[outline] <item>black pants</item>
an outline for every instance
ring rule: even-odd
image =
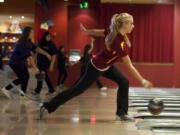
[[[13,84],[17,85],[21,84],[21,90],[24,92],[26,92],[27,87],[29,78],[29,73],[27,67],[25,66],[14,65],[10,65],[11,69],[16,73],[17,79],[15,80],[13,80]],[[10,84],[7,86],[6,85],[6,89],[9,90],[14,87]]]
[[[117,110],[116,114],[120,115],[124,115],[127,114],[128,110],[128,95],[129,85],[129,81],[117,67],[113,66],[111,68],[104,72],[98,71],[95,67],[94,69],[93,65],[89,62],[86,68],[86,72],[84,74],[79,80],[76,84],[69,88],[65,91],[61,93],[60,93],[51,100],[48,102],[44,103],[44,107],[48,110],[49,113],[54,112],[58,107],[74,97],[79,95],[83,93],[84,91],[88,89],[89,86],[98,79],[98,77],[102,75],[103,76],[117,83],[119,87],[118,89],[117,98]]]
[[[58,85],[60,85],[60,84],[64,84],[64,82],[66,79],[67,78],[67,72],[65,68],[59,68]],[[63,79],[61,80],[62,75],[63,76]],[[64,76],[63,76],[64,75]]]
[[[86,66],[82,66],[81,69],[81,73],[80,78],[83,76],[86,71]],[[96,81],[96,83],[99,89],[103,87],[103,86],[98,78]],[[76,84],[78,81],[77,79]]]
[[[48,87],[50,93],[53,93],[55,91],[53,86],[49,78],[48,73],[46,70],[40,70],[45,72],[45,81]],[[43,85],[43,81],[38,81],[37,79],[37,86],[35,90],[35,92],[40,93]]]

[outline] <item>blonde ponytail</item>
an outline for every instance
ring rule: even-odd
[[[132,17],[130,14],[126,13],[122,13],[120,14],[114,14],[111,19],[111,23],[109,27],[110,28],[110,32],[106,37],[105,42],[109,44],[111,44],[117,35],[119,31],[119,30],[122,26],[123,22],[125,22],[129,21],[130,17],[131,19]],[[125,35],[125,39],[128,46],[130,47],[131,45],[130,41],[127,35]]]

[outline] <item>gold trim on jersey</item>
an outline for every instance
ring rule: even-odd
[[[124,50],[124,42],[125,44],[124,40],[122,43],[121,41],[121,48],[123,52]]]
[[[117,55],[111,58],[111,59],[106,62],[106,64],[108,64],[117,58],[118,56]],[[108,43],[106,43],[106,49],[109,51],[111,51],[110,44]],[[123,40],[120,45],[121,45],[121,48],[123,52],[124,50],[124,46],[125,42]],[[114,55],[118,52],[115,51],[113,51],[112,54]]]
[[[118,57],[119,56],[114,56],[114,57],[107,61],[106,64],[108,64]]]
[[[112,54],[114,55],[118,52],[115,51],[114,50]]]
[[[106,43],[106,49],[109,51],[111,51],[110,44],[108,43]]]

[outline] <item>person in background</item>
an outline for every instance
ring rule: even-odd
[[[64,86],[64,81],[65,81],[67,77],[66,64],[67,57],[64,55],[64,47],[62,46],[60,46],[58,52],[58,68],[59,72],[58,81],[58,86],[61,88],[65,87]],[[63,75],[63,79],[62,77]]]
[[[9,60],[9,65],[14,72],[16,73],[17,79],[15,80],[13,80],[13,84],[17,85],[21,84],[21,89],[25,94],[27,87],[29,78],[29,74],[27,65],[26,61],[27,59],[32,66],[35,72],[35,74],[39,73],[39,70],[34,61],[32,56],[32,52],[36,51],[36,52],[40,53],[45,57],[50,60],[51,60],[51,56],[49,54],[33,44],[32,40],[34,35],[33,34],[33,28],[28,26],[23,29],[23,32],[21,37],[16,44],[12,53]],[[3,88],[2,87],[2,91],[8,98],[12,98],[12,94],[11,89],[14,87],[10,84]]]
[[[92,53],[94,45],[94,42],[95,40],[92,36],[91,39],[91,44],[87,44],[84,48],[84,53],[80,60],[74,63],[71,62],[71,66],[75,65],[76,64],[81,63],[82,64],[81,68],[81,72],[80,77],[82,77],[82,76],[85,72],[86,71],[86,67],[90,59],[91,61],[92,57]],[[101,83],[99,79],[98,80],[97,78],[96,83],[99,89],[103,91],[103,90],[107,90],[107,87],[104,87]]]
[[[51,60],[47,59],[48,58],[43,55],[38,53],[37,58],[37,65],[41,72],[45,72],[45,81],[48,87],[49,91],[46,95],[50,95],[55,92],[54,88],[49,78],[48,73],[48,69],[51,73],[53,71],[56,58],[57,50],[55,45],[51,39],[51,34],[49,32],[45,32],[42,37],[38,44],[39,47],[46,52],[51,55],[52,59]],[[43,85],[43,81],[38,81],[37,79],[37,85],[36,89],[31,93],[34,95],[39,95],[41,91]]]

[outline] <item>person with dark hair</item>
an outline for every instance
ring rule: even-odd
[[[103,48],[98,52],[96,56],[91,59],[88,63],[86,67],[86,71],[76,84],[72,86],[66,90],[60,93],[53,98],[49,101],[43,104],[40,109],[40,119],[42,119],[44,112],[52,113],[60,106],[64,104],[71,99],[81,94],[87,90],[92,83],[93,83],[101,76],[105,77],[117,83],[118,84],[117,99],[117,108],[116,113],[117,119],[124,121],[134,121],[134,119],[128,115],[128,101],[129,85],[129,81],[127,77],[113,64],[121,59],[124,65],[132,76],[133,76],[146,88],[152,88],[152,83],[144,78],[133,65],[127,53],[127,46],[132,46],[127,36],[127,34],[131,33],[134,27],[133,20],[133,16],[127,13],[121,13],[119,14],[115,14],[112,16],[111,23],[109,29],[86,29],[81,23],[80,27],[83,33],[88,34],[94,36],[100,36],[105,37],[105,44]]]
[[[12,53],[9,60],[9,65],[14,72],[16,73],[17,79],[13,81],[13,84],[17,85],[21,84],[21,90],[25,93],[26,93],[27,85],[28,85],[29,75],[28,69],[26,64],[26,60],[28,60],[31,64],[35,72],[35,74],[39,73],[39,70],[36,65],[34,61],[32,56],[31,51],[36,51],[42,54],[49,59],[51,59],[51,57],[49,54],[33,44],[32,40],[33,38],[33,31],[32,27],[26,26],[23,30],[22,36],[21,37],[16,44]],[[2,91],[8,98],[12,98],[11,88],[12,90],[13,86],[10,84],[9,85],[3,88],[2,87]]]
[[[0,70],[4,69],[3,68],[3,61],[2,60],[3,58],[2,45],[0,42]],[[0,31],[0,40],[2,37],[2,33]]]
[[[66,64],[67,57],[64,55],[64,47],[62,46],[60,46],[58,52],[58,68],[59,72],[58,81],[58,86],[61,88],[65,87],[64,86],[64,81],[65,81],[67,77]],[[61,79],[62,77],[63,75],[63,79]]]
[[[80,79],[82,77],[86,70],[86,67],[90,59],[92,59],[92,51],[94,46],[94,42],[95,40],[92,36],[91,38],[91,44],[87,44],[84,48],[84,51],[83,55],[80,60],[74,63],[71,63],[71,66],[76,65],[74,64],[81,63],[82,64],[81,69]],[[99,79],[98,80],[97,78],[96,83],[99,89],[103,91],[103,90],[107,90],[107,87],[104,87],[101,83]],[[75,84],[77,82],[76,80]]]
[[[51,73],[53,71],[56,58],[57,50],[55,45],[51,39],[51,34],[49,32],[45,32],[42,37],[38,44],[39,47],[46,52],[51,55],[52,59],[51,60],[47,59],[48,58],[43,55],[38,53],[37,58],[37,65],[39,69],[42,73],[43,70],[45,73],[45,81],[48,87],[49,91],[46,95],[50,95],[55,92],[54,88],[49,78],[48,73],[48,69]],[[35,90],[35,91],[32,92],[33,95],[39,95],[41,91],[43,85],[43,81],[41,81],[37,80],[37,86]]]

